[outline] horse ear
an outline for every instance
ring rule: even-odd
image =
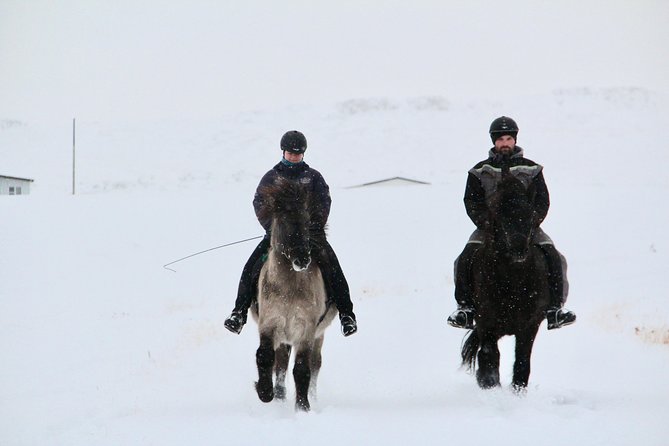
[[[505,178],[509,176],[510,174],[510,168],[509,164],[505,159],[502,163],[502,178]]]

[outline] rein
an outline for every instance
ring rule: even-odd
[[[333,300],[332,299],[328,299],[327,301],[325,310],[321,316],[318,321],[317,326],[321,324],[322,323],[330,308],[333,304]]]

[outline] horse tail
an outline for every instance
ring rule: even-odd
[[[475,328],[471,330],[464,340],[461,351],[462,362],[462,366],[467,368],[469,371],[473,371],[475,368],[477,354],[480,346],[480,341],[477,329]]]

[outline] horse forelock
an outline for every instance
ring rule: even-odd
[[[296,219],[299,217],[304,218],[301,214],[309,208],[310,193],[305,186],[297,181],[279,177],[272,183],[261,188],[260,193],[265,199],[265,203],[259,212],[259,218],[268,220],[276,217]]]
[[[489,209],[491,209],[494,218],[501,215],[510,213],[515,214],[522,213],[528,210],[528,206],[531,206],[533,191],[529,190],[521,181],[512,175],[504,176],[504,177],[497,187],[496,192],[490,197],[489,204]]]
[[[309,254],[313,243],[310,236],[310,219],[309,210],[311,206],[308,185],[292,180],[279,177],[271,184],[261,189],[265,202],[259,217],[271,221],[271,232],[272,236],[271,245],[293,262],[293,267],[306,268],[310,261]]]

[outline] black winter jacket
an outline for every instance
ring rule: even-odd
[[[467,213],[470,218],[479,229],[484,229],[487,223],[488,215],[488,208],[486,199],[494,193],[502,177],[501,168],[503,157],[491,149],[489,153],[489,158],[476,164],[469,172],[464,197],[464,201]],[[513,155],[506,159],[510,167],[510,172],[522,182],[527,188],[534,187],[536,191],[534,210],[538,225],[545,219],[550,205],[549,194],[542,172],[543,167],[533,161],[523,157],[523,149],[516,145]]]
[[[328,186],[321,174],[303,161],[298,164],[289,165],[280,162],[264,175],[259,184],[254,197],[253,204],[256,215],[260,223],[268,233],[272,224],[271,220],[261,220],[260,213],[266,199],[262,196],[261,189],[265,186],[272,184],[277,177],[284,177],[293,180],[297,180],[304,184],[309,184],[313,204],[316,208],[312,210],[312,216],[311,229],[315,231],[324,231],[329,215],[331,203],[331,199]]]

